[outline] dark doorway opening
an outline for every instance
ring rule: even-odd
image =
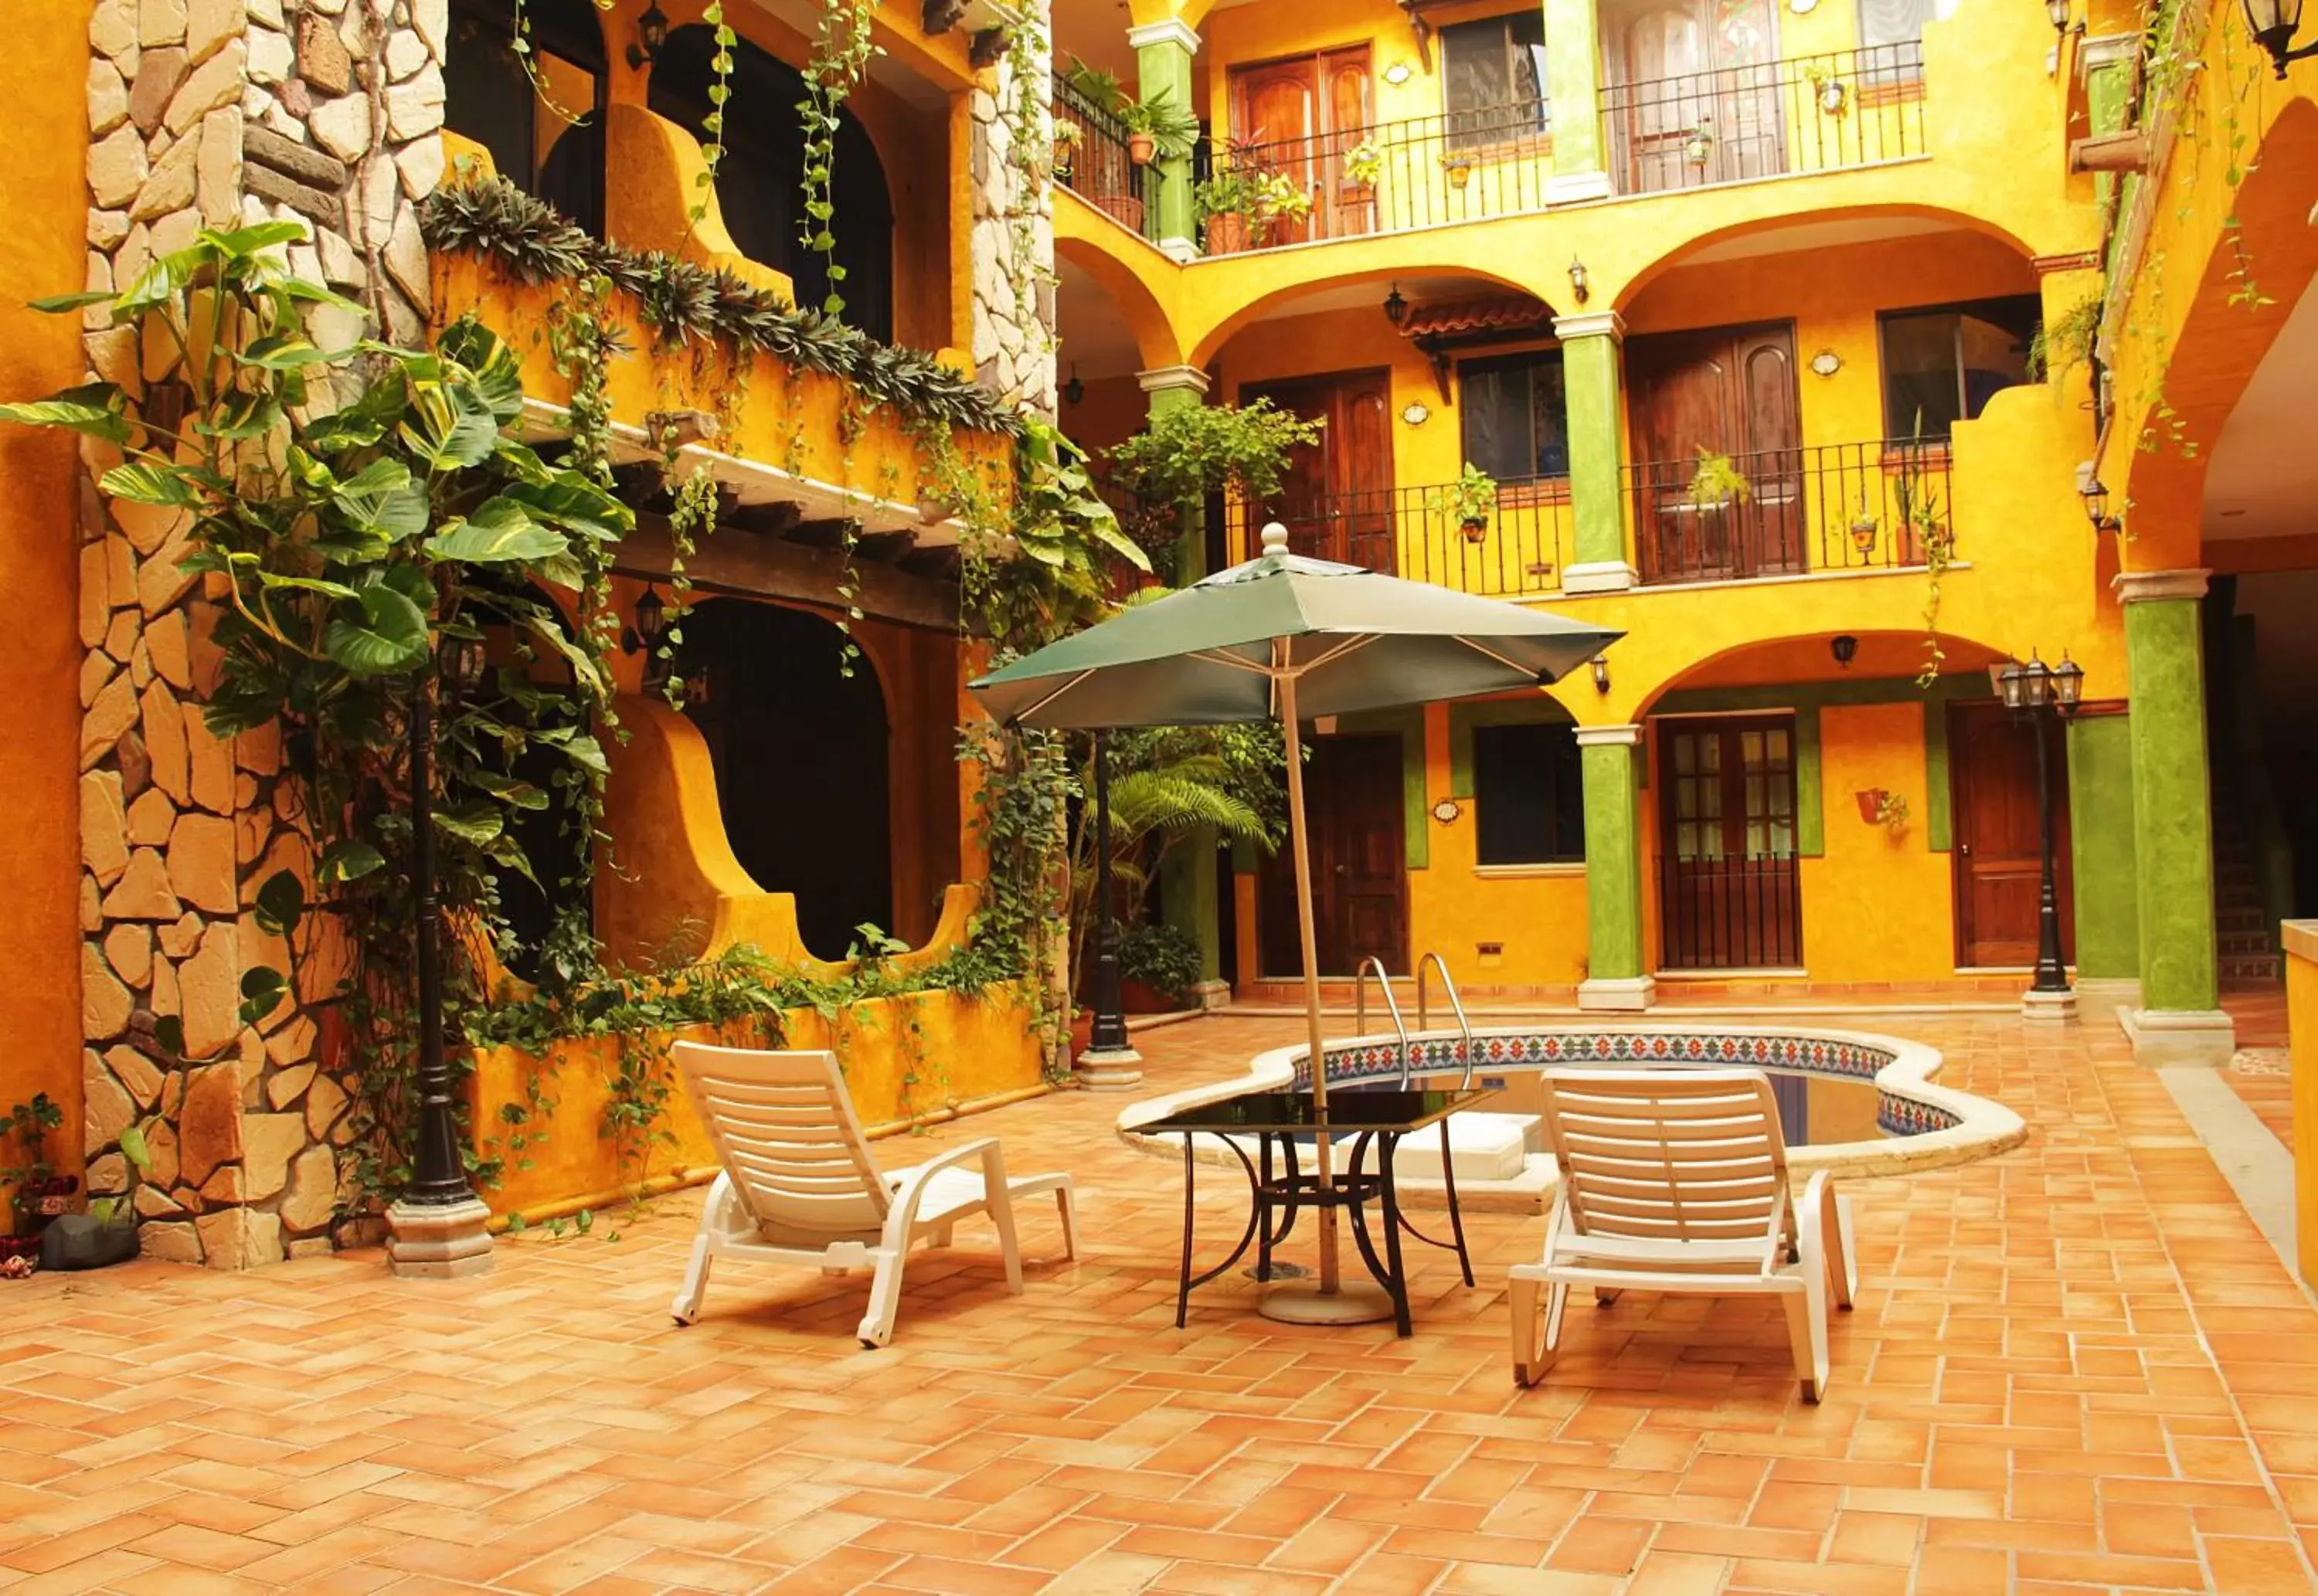
[[[888,711],[875,673],[864,659],[849,679],[840,673],[841,635],[831,623],[814,614],[739,599],[714,599],[702,604],[685,618],[682,669],[706,687],[686,705],[705,740],[717,780],[720,810],[735,856],[761,889],[795,893],[799,925],[807,950],[822,959],[842,957],[863,923],[893,927]]]
[[[831,290],[823,256],[804,247],[801,209],[804,136],[796,106],[804,98],[804,79],[796,70],[744,39],[735,44],[716,188],[721,212],[733,240],[749,258],[789,274],[800,307],[819,308]],[[845,302],[842,320],[883,342],[892,341],[894,216],[885,174],[869,136],[850,112],[840,110],[831,189],[835,260],[847,274],[838,288]],[[653,64],[647,108],[699,136],[711,106],[714,40],[711,29],[696,24],[673,29]]]
[[[452,31],[445,72],[445,122],[450,129],[485,146],[499,175],[550,204],[593,236],[602,237],[606,169],[604,129],[608,75],[598,12],[589,0],[528,0],[525,9],[533,66],[528,73],[516,49],[515,0],[452,0]]]
[[[1409,969],[1402,738],[1397,733],[1321,737],[1312,740],[1305,783],[1319,974],[1329,977],[1350,977],[1369,956],[1380,959],[1388,973],[1406,974]],[[1264,975],[1284,977],[1301,975],[1302,963],[1290,851],[1284,847],[1260,864],[1261,948]]]
[[[1792,716],[1782,714],[1715,720],[1672,719],[1661,723],[1657,778],[1661,794],[1659,874],[1664,967],[1672,970],[1798,968],[1802,962],[1796,825],[1795,744]]]

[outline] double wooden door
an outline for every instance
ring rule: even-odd
[[[1795,741],[1792,715],[1764,715],[1720,720],[1677,719],[1659,722],[1661,937],[1664,966],[1670,969],[1770,969],[1800,967],[1802,955],[1796,845]]]
[[[1808,537],[1792,325],[1779,323],[1678,332],[1631,338],[1626,345],[1638,564],[1645,581],[1725,579],[1803,570]],[[1703,460],[1727,460],[1739,480],[1734,489],[1718,489],[1701,472]]]
[[[1988,700],[1953,704],[1949,715],[1952,842],[1958,963],[1963,968],[2032,966],[2037,956],[2041,886],[2040,830],[2035,767],[2037,726],[2044,725],[2051,782],[2057,900],[2064,958],[2073,956],[2073,921],[2065,739],[2057,722],[2028,721]]]
[[[1374,371],[1335,374],[1245,389],[1243,399],[1266,398],[1280,408],[1323,424],[1316,441],[1292,451],[1280,492],[1253,507],[1251,528],[1276,519],[1287,527],[1294,551],[1391,574],[1397,568],[1388,372]]]
[[[1304,778],[1313,886],[1318,973],[1328,977],[1349,977],[1370,955],[1380,959],[1389,973],[1403,974],[1409,969],[1403,796],[1403,749],[1399,734],[1325,736],[1314,739]],[[1285,846],[1260,865],[1261,943],[1264,974],[1283,979],[1303,972],[1291,857]]]
[[[1772,9],[1766,0],[1676,0],[1634,12],[1613,31],[1611,50],[1611,133],[1622,193],[1649,193],[1768,175],[1784,170],[1784,121],[1776,79],[1777,49]]]
[[[1271,174],[1284,175],[1312,203],[1305,219],[1275,218],[1263,242],[1274,245],[1373,231],[1374,189],[1350,182],[1343,169],[1344,157],[1364,139],[1372,123],[1370,49],[1366,44],[1236,68],[1231,74],[1232,135],[1238,159]]]

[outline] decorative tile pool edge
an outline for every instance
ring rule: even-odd
[[[1476,1072],[1633,1062],[1649,1068],[1762,1066],[1873,1082],[1878,1089],[1878,1121],[1890,1138],[1789,1148],[1790,1174],[1801,1179],[1820,1170],[1845,1176],[1879,1175],[1954,1166],[2005,1151],[2026,1140],[2026,1123],[2000,1103],[1934,1083],[1943,1055],[1929,1046],[1887,1035],[1794,1027],[1588,1023],[1563,1027],[1509,1027],[1473,1032]],[[1171,1113],[1248,1090],[1309,1086],[1308,1045],[1301,1043],[1256,1054],[1244,1076],[1129,1105],[1115,1122],[1120,1140],[1141,1152],[1180,1157],[1174,1139],[1144,1134],[1138,1127]],[[1400,1039],[1369,1035],[1325,1042],[1332,1087],[1400,1076]],[[1465,1041],[1460,1033],[1428,1032],[1410,1036],[1411,1073],[1435,1074],[1465,1067]]]

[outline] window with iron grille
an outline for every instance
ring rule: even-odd
[[[1440,30],[1442,76],[1450,147],[1466,148],[1538,136],[1550,130],[1542,12],[1533,9],[1453,25]]]
[[[1561,351],[1555,350],[1463,362],[1459,366],[1459,406],[1464,459],[1501,483],[1568,475],[1569,470],[1566,399]]]
[[[1482,865],[1582,862],[1585,856],[1582,775],[1573,725],[1537,722],[1478,726],[1473,729],[1474,793],[1477,825],[1477,862]]]

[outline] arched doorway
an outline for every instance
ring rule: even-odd
[[[591,235],[602,236],[606,170],[604,129],[608,73],[599,14],[589,0],[530,0],[525,8],[533,66],[528,73],[516,49],[515,0],[453,0],[451,44],[445,70],[446,126],[486,147],[499,175],[553,206]]]
[[[819,307],[831,289],[822,255],[803,247],[799,216],[804,137],[796,109],[805,92],[800,73],[744,39],[735,44],[716,189],[723,217],[734,241],[748,257],[791,275],[800,306]],[[847,273],[839,288],[846,305],[843,319],[882,342],[893,336],[893,211],[885,172],[871,139],[851,113],[841,111],[831,191],[835,259]],[[648,100],[649,110],[698,134],[710,110],[714,32],[703,24],[673,29],[652,67]]]
[[[734,856],[762,889],[795,893],[799,925],[807,950],[824,959],[844,955],[861,923],[894,926],[888,712],[878,681],[865,659],[849,678],[840,674],[841,635],[831,623],[812,613],[737,599],[713,599],[685,617],[682,670],[705,686],[686,707],[707,744],[717,781],[721,813]]]

